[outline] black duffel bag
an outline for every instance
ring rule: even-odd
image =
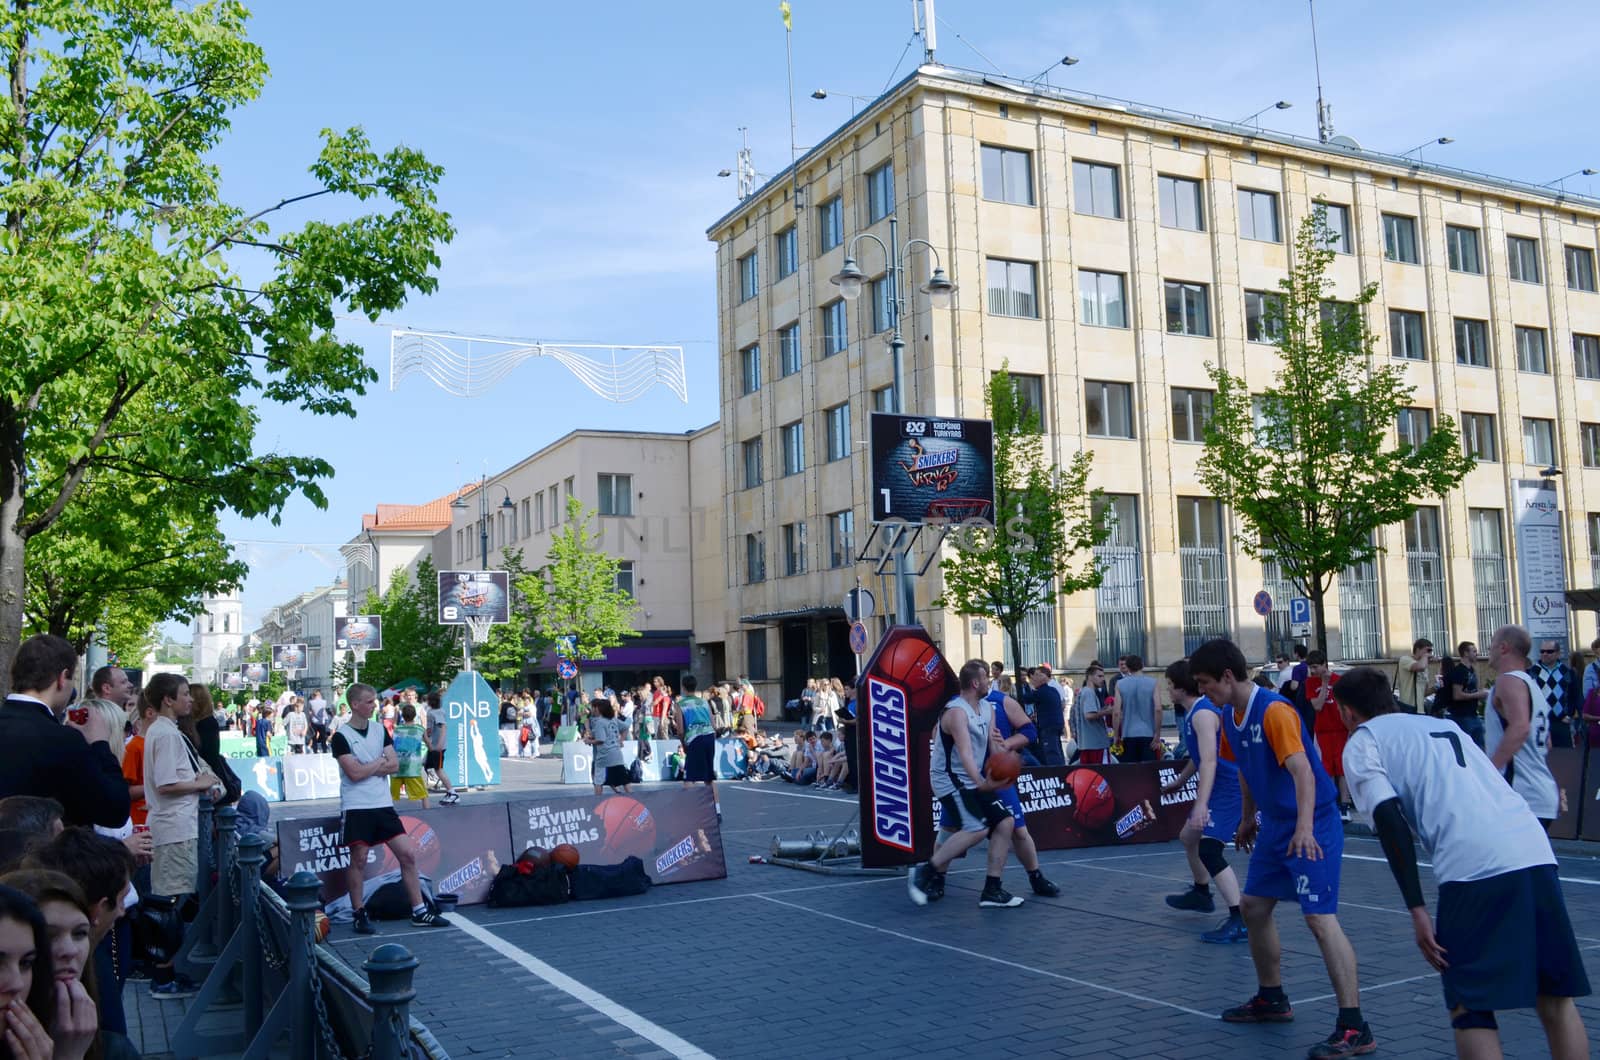
[[[548,905],[565,903],[572,897],[568,870],[556,862],[537,868],[532,860],[519,860],[499,869],[490,887],[487,904],[492,907],[516,907],[534,905]]]
[[[645,893],[653,884],[646,873],[642,861],[638,857],[630,856],[619,864],[598,866],[581,864],[571,872],[571,892],[574,900],[587,900],[633,896]]]

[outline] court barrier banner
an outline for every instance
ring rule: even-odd
[[[1182,788],[1163,796],[1162,786],[1175,780],[1184,763],[1165,762],[1024,769],[1017,782],[1018,794],[1029,831],[1039,849],[1049,850],[1168,841],[1177,837],[1195,801],[1195,780],[1192,776]]]
[[[563,796],[508,803],[513,851],[517,853],[534,846],[550,849],[565,842],[578,848],[582,863],[615,864],[630,856],[638,856],[655,885],[724,878],[727,873],[714,799],[708,786],[698,786],[583,797]]]
[[[1600,841],[1600,748],[1592,748],[1577,752],[1587,756],[1587,764],[1579,790],[1582,794],[1580,799],[1581,809],[1578,837],[1585,840]]]
[[[562,783],[572,785],[588,785],[593,783],[593,746],[578,740],[560,745],[563,760]],[[650,757],[641,763],[642,783],[661,782],[668,756],[679,750],[679,740],[648,740],[651,750]],[[630,740],[623,743],[624,764],[631,767],[638,753],[639,741]]]
[[[1600,817],[1600,812],[1596,812],[1591,801],[1584,798],[1585,760],[1590,753],[1585,749],[1566,747],[1552,747],[1548,749],[1547,761],[1562,796],[1561,803],[1563,808],[1550,827],[1549,833],[1552,838],[1575,840],[1580,834],[1580,818],[1586,814],[1592,820]]]

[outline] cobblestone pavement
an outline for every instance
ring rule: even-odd
[[[781,785],[720,784],[729,872],[727,880],[658,888],[643,897],[542,909],[468,908],[455,915],[484,930],[419,931],[394,923],[375,939],[356,939],[341,925],[331,944],[354,966],[382,941],[401,941],[421,959],[414,1010],[454,1057],[552,1055],[564,1057],[758,1056],[780,1052],[845,1057],[1127,1057],[1296,1057],[1330,1031],[1336,1008],[1316,945],[1297,913],[1280,909],[1285,986],[1295,1006],[1295,1023],[1261,1027],[1224,1026],[1214,1016],[1249,996],[1256,984],[1246,946],[1204,946],[1197,937],[1218,918],[1173,912],[1160,899],[1186,884],[1185,860],[1177,844],[1047,853],[1042,862],[1064,892],[1057,900],[1032,899],[1016,910],[979,910],[983,862],[971,855],[950,875],[947,899],[926,909],[911,906],[901,878],[825,876],[747,862],[779,833],[789,837],[836,829],[852,813],[852,801]],[[1421,959],[1377,842],[1352,836],[1345,849],[1340,916],[1360,959],[1363,1005],[1385,1055],[1420,1059],[1455,1055],[1437,978]],[[1594,977],[1600,980],[1600,858],[1563,857],[1565,893]],[[1521,1011],[1501,1016],[1507,1057],[1547,1056],[1537,1019]],[[508,767],[508,787],[549,789],[553,765],[547,761]],[[1600,1002],[1580,1003],[1590,1032],[1600,1038]],[[1024,877],[1013,861],[1006,874],[1012,889],[1025,893]]]

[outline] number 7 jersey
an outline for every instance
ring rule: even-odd
[[[1505,782],[1488,758],[1455,723],[1422,715],[1392,713],[1367,720],[1352,733],[1343,755],[1346,779],[1358,809],[1369,817],[1377,806],[1396,796],[1432,858],[1434,877],[1438,883],[1474,881],[1533,866],[1556,863],[1547,836],[1525,800]]]

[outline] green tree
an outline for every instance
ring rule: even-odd
[[[1030,610],[1053,604],[1060,596],[1098,587],[1103,573],[1091,550],[1105,540],[1109,531],[1106,522],[1093,513],[1098,492],[1087,488],[1093,455],[1079,450],[1064,468],[1049,463],[1038,412],[1023,400],[1005,366],[991,378],[985,400],[994,430],[995,528],[964,527],[951,535],[955,553],[942,559],[943,596],[934,606],[951,608],[961,615],[991,617],[1003,628],[1018,666],[1033,661],[1022,659],[1020,629]]]
[[[524,566],[522,549],[505,549],[500,569],[506,571],[509,588],[508,623],[494,625],[483,644],[475,644],[472,650],[473,666],[489,680],[501,683],[519,681],[529,663],[541,657],[554,641],[539,629],[532,604],[525,592],[522,584],[529,574]]]
[[[1273,383],[1254,395],[1244,377],[1207,364],[1216,392],[1198,472],[1206,489],[1235,512],[1250,530],[1238,542],[1251,557],[1276,559],[1286,579],[1312,600],[1317,645],[1326,652],[1325,596],[1338,572],[1376,555],[1376,530],[1412,516],[1423,497],[1441,496],[1458,486],[1472,467],[1451,417],[1438,416],[1427,438],[1399,441],[1395,425],[1415,394],[1402,369],[1376,354],[1365,312],[1376,294],[1376,284],[1366,286],[1353,302],[1333,302],[1333,234],[1320,207],[1299,226],[1291,270],[1267,305],[1264,326],[1275,336],[1281,360]]]
[[[334,330],[339,312],[376,316],[401,306],[412,291],[433,291],[439,249],[454,233],[434,194],[442,171],[411,147],[378,152],[359,128],[325,131],[307,181],[251,208],[226,201],[214,154],[236,110],[258,97],[268,72],[260,48],[246,37],[247,10],[236,0],[41,0],[0,8],[0,50],[11,89],[0,103],[0,661],[0,684],[19,639],[26,600],[26,553],[57,525],[95,475],[116,470],[134,491],[142,483],[179,485],[190,493],[189,514],[231,509],[245,516],[276,515],[295,493],[324,505],[318,481],[332,472],[325,460],[257,448],[255,407],[265,401],[297,406],[315,414],[352,415],[352,399],[376,378],[357,343],[340,341]],[[329,220],[305,215],[326,208]]]
[[[601,539],[591,525],[594,513],[575,498],[568,497],[565,524],[554,535],[544,568],[523,576],[517,584],[531,607],[538,629],[546,637],[575,636],[578,660],[598,658],[606,649],[620,645],[627,637],[637,635],[634,626],[639,608],[633,595],[617,587],[619,560],[603,551]]]
[[[410,677],[433,689],[447,683],[461,670],[461,638],[466,632],[465,627],[439,624],[437,574],[430,558],[425,557],[418,563],[415,578],[403,571],[397,571],[383,597],[369,596],[362,613],[382,617],[383,649],[368,654],[360,672],[361,680],[382,690]],[[341,672],[341,679],[348,679],[348,670]],[[348,667],[349,658],[342,665]]]

